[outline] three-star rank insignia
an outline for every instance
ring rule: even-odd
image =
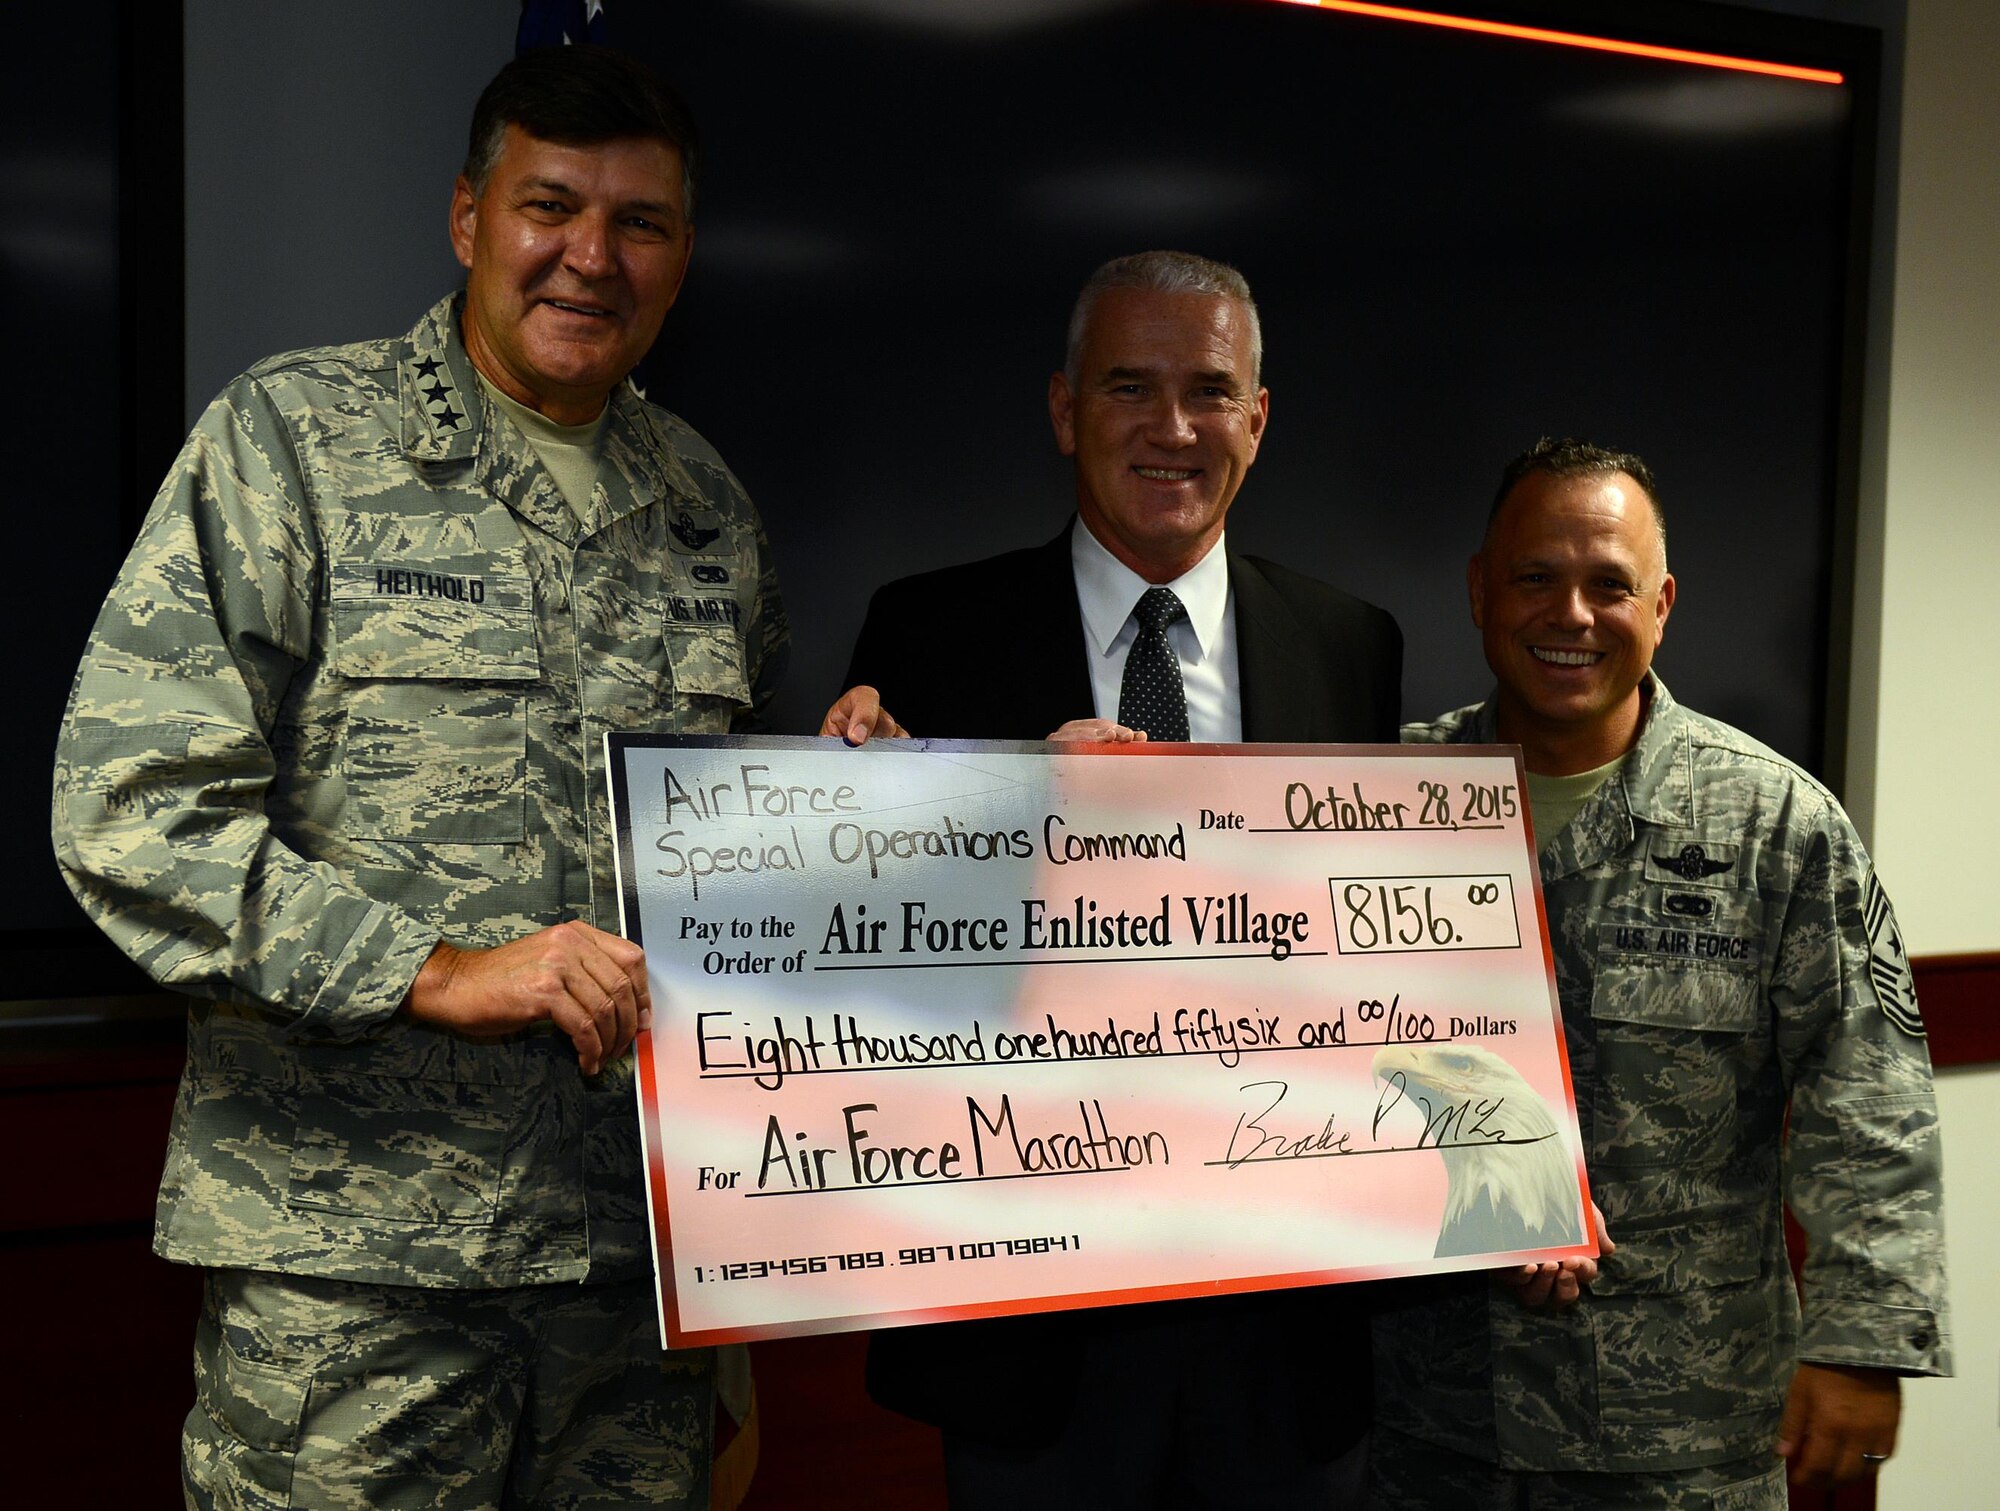
[[[1869,976],[1884,1014],[1903,1032],[1920,1038],[1925,1036],[1908,959],[1890,902],[1872,868],[1864,890],[1863,917],[1870,943]]]
[[[426,406],[427,417],[435,429],[455,432],[465,420],[465,414],[454,404],[455,390],[443,365],[435,356],[428,356],[411,366],[416,377],[418,390]]]
[[[1686,843],[1676,853],[1669,855],[1654,853],[1649,858],[1652,864],[1686,881],[1693,882],[1730,870],[1735,863],[1733,859],[1711,860],[1706,849],[1698,843]]]

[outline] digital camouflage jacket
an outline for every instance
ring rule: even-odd
[[[155,1248],[171,1259],[399,1284],[481,1286],[643,1274],[646,1246],[630,1057],[586,1083],[567,1039],[549,1029],[475,1043],[396,1014],[410,982],[438,939],[484,948],[575,917],[618,926],[601,738],[608,729],[721,733],[744,727],[768,697],[784,662],[788,631],[760,521],[739,484],[700,436],[623,385],[611,396],[599,482],[580,521],[513,425],[486,405],[458,334],[456,298],[440,302],[402,339],[292,353],[255,366],[207,409],[163,486],[96,624],[74,686],[58,750],[53,828],[60,867],[88,914],[159,983],[196,996],[158,1209]]]
[[[1563,1021],[1592,1189],[1618,1247],[1581,1303],[1556,1316],[1528,1311],[1482,1275],[1422,1284],[1377,1320],[1378,1419],[1415,1436],[1522,1470],[1665,1470],[1740,1459],[1771,1448],[1796,1360],[1938,1375],[1948,1372],[1938,1127],[1923,1029],[1896,922],[1859,839],[1836,800],[1808,774],[1739,731],[1686,710],[1652,677],[1647,717],[1631,757],[1539,853]],[[1403,731],[1415,743],[1495,742],[1491,703]],[[1803,1319],[1787,1263],[1781,1205],[1787,1199],[1808,1238]]]

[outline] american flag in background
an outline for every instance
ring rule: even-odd
[[[602,45],[607,44],[608,32],[603,0],[522,0],[520,20],[517,29],[516,56],[541,48],[562,46],[580,42]]]

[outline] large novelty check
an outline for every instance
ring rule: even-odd
[[[624,932],[646,948],[655,1013],[636,1050],[664,1334],[679,1345],[1361,1279],[1587,1253],[1581,1151],[1514,751],[1489,747],[1094,747],[879,741],[853,752],[832,741],[609,736]]]

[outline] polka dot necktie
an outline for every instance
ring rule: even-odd
[[[1186,615],[1183,604],[1169,588],[1155,586],[1143,593],[1132,613],[1140,629],[1124,663],[1117,722],[1146,732],[1151,740],[1185,742],[1190,738],[1185,696],[1178,658],[1167,637],[1167,625]]]

